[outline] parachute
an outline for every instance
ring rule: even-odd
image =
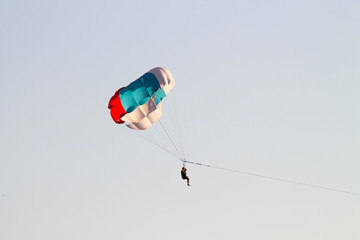
[[[161,67],[156,67],[147,72],[139,78],[132,82],[128,85],[117,90],[110,100],[108,106],[111,116],[115,123],[119,124],[123,124],[133,130],[141,137],[171,154],[182,161],[185,161],[185,152],[182,142],[179,123],[177,115],[175,96],[169,98],[162,108],[163,101],[173,89],[175,85],[174,79],[171,73],[168,69]],[[163,108],[166,113],[163,118]]]
[[[116,123],[121,124],[125,123],[129,128],[137,130],[145,130],[150,127],[162,117],[162,109],[161,102],[175,86],[175,82],[171,73],[168,69],[161,67],[157,67],[152,69],[125,87],[120,88],[111,98],[108,105],[112,118]]]

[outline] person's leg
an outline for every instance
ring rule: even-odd
[[[189,177],[185,178],[187,179],[187,185],[190,186],[189,181]]]

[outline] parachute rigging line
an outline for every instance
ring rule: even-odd
[[[182,155],[178,150],[174,142],[170,136],[169,135],[162,123],[160,119],[158,117],[156,113],[155,112],[156,117],[157,117],[160,124],[162,128],[171,142],[174,147],[176,151],[179,155],[179,157],[178,158],[183,161],[184,157]]]
[[[175,143],[174,142],[170,136],[162,123],[160,119],[156,113],[155,111],[154,113],[157,119],[165,133],[168,138],[172,144],[174,148],[178,154],[177,158],[178,158],[182,161],[184,161],[184,157],[182,155],[178,150]],[[153,101],[156,106],[156,103],[154,102],[154,98],[152,101]]]
[[[179,116],[177,108],[177,103],[176,90],[173,94],[173,98],[172,98],[174,102],[173,107],[175,113],[176,125],[178,126],[176,126],[178,137],[180,144],[180,149],[184,159],[186,158],[185,154],[185,150],[182,139],[181,129],[179,120]]]
[[[160,148],[168,153],[172,155],[176,158],[180,159],[181,160],[177,155],[165,147],[160,144],[159,144],[144,136],[139,133],[138,133],[135,131],[136,134],[144,139],[149,142]]]
[[[334,188],[327,187],[311,184],[295,181],[287,179],[280,178],[269,176],[254,173],[243,171],[232,169],[215,166],[185,160],[181,160],[185,163],[188,163],[201,166],[218,169],[222,170],[241,174],[246,175],[262,178],[274,180],[288,183],[300,185],[310,187],[326,190],[331,191],[348,194],[359,196],[360,196],[360,193],[352,192]]]
[[[166,136],[165,135],[161,127],[157,124],[153,124],[152,129],[156,132],[156,136],[159,136],[165,146],[162,146],[162,144],[160,142],[154,141],[154,144],[158,146],[160,145],[161,147],[159,148],[165,148],[168,152],[172,152],[172,156],[173,154],[177,159],[178,157],[176,153],[176,150],[174,151],[173,147]]]

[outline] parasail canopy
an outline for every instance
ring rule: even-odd
[[[110,113],[114,121],[119,124],[125,123],[130,128],[138,130],[146,130],[162,117],[162,111],[161,102],[175,86],[175,82],[171,73],[168,69],[161,67],[157,67],[152,69],[128,85],[119,89],[110,99],[108,107],[110,109]]]

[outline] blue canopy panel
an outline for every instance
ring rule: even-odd
[[[119,94],[121,103],[125,111],[129,113],[135,110],[139,105],[143,105],[147,102],[156,94],[156,106],[166,97],[166,95],[163,89],[161,89],[158,81],[154,74],[148,72],[141,77],[130,84],[126,87],[120,90]]]

